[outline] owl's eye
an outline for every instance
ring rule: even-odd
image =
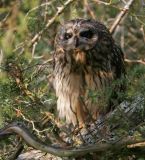
[[[71,38],[72,37],[72,33],[65,33],[64,35],[64,39],[67,40]]]
[[[88,38],[89,39],[93,37],[93,32],[89,30],[85,31],[82,31],[80,34],[81,37]]]

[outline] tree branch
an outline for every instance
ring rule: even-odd
[[[34,148],[42,151],[45,152],[52,154],[56,156],[63,157],[76,157],[82,155],[84,155],[91,152],[101,152],[111,150],[120,150],[124,147],[132,148],[131,147],[131,145],[145,141],[145,140],[134,140],[128,139],[120,141],[120,142],[109,144],[106,143],[102,144],[98,143],[100,144],[91,145],[77,148],[66,148],[50,146],[45,144],[39,139],[35,137],[21,124],[19,123],[14,123],[4,128],[6,129],[0,130],[0,136],[6,134],[10,132],[14,132],[22,137],[26,143],[30,146]]]
[[[129,0],[126,4],[121,12],[117,15],[116,19],[110,29],[110,33],[113,34],[114,34],[115,31],[117,27],[126,14],[127,14],[129,9],[133,3],[134,2],[136,1],[134,0]]]
[[[54,16],[55,17],[53,17],[49,20],[48,21],[44,29],[43,29],[37,34],[33,37],[29,45],[30,46],[32,46],[37,40],[41,38],[41,37],[44,32],[45,30],[46,32],[46,29],[52,25],[61,13],[65,10],[67,6],[71,4],[73,2],[77,0],[69,0],[65,2],[63,6],[57,8],[58,10]]]
[[[126,62],[129,64],[141,64],[145,65],[145,60],[140,59],[138,60],[131,60],[126,58],[125,61]]]

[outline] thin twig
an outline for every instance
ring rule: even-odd
[[[141,64],[145,65],[145,60],[140,59],[138,60],[131,60],[126,58],[125,61],[126,62],[128,63]]]
[[[35,51],[37,43],[36,41],[33,45],[32,52],[32,60],[34,57]]]
[[[13,109],[17,112],[17,116],[20,116],[24,119],[23,120],[31,124],[32,126],[32,130],[36,132],[38,135],[39,136],[41,135],[39,134],[47,131],[51,129],[46,129],[39,131],[41,130],[36,129],[34,122],[35,121],[30,120],[27,118],[25,116],[21,111],[21,110],[15,108]]]
[[[143,147],[145,147],[145,141],[143,142],[141,142],[129,145],[126,147],[130,148]]]
[[[141,25],[145,26],[145,25],[144,21],[143,21],[137,17],[139,17],[139,16],[134,14],[130,14],[134,17],[135,17],[136,21],[138,21]],[[142,18],[144,18],[143,16]]]
[[[41,5],[35,7],[28,11],[25,17],[26,19],[30,13],[40,8],[41,7],[50,6],[53,2],[54,0],[53,1],[51,0],[50,2],[46,2],[41,4]]]
[[[37,34],[33,37],[29,45],[30,46],[32,46],[37,40],[41,38],[41,37],[44,32],[45,30],[46,32],[46,29],[52,25],[61,13],[63,13],[63,11],[64,11],[67,6],[68,8],[68,4],[69,5],[73,2],[77,0],[69,0],[65,2],[63,6],[59,7],[57,7],[58,10],[54,16],[49,20],[48,21],[45,27],[43,28],[45,29],[43,29]]]
[[[3,51],[4,50],[0,49],[0,66],[2,65],[3,59],[4,57],[2,56],[4,56]],[[1,67],[0,68],[0,73],[1,71]]]
[[[0,28],[2,28],[9,16],[11,12],[8,12],[4,18],[4,20],[3,18],[0,22]]]
[[[110,33],[113,34],[114,34],[115,31],[117,27],[126,14],[127,14],[129,9],[133,3],[134,2],[136,1],[134,0],[129,0],[126,4],[121,12],[117,15],[116,19],[110,29]]]
[[[96,17],[88,2],[88,0],[84,0],[84,4],[87,11],[93,19],[96,19]]]
[[[99,4],[110,5],[112,4],[112,0],[111,0],[108,2],[106,2],[98,0],[93,0]]]
[[[143,36],[144,42],[145,44],[145,33],[143,25],[142,25],[140,30],[141,30]]]

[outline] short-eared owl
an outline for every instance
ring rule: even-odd
[[[123,54],[121,50],[115,43],[111,35],[108,30],[104,25],[99,22],[93,20],[77,19],[66,22],[64,25],[61,25],[56,36],[55,42],[54,65],[54,87],[56,92],[57,100],[57,107],[59,114],[59,118],[65,118],[66,122],[75,124],[79,123],[83,123],[87,122],[90,118],[88,117],[96,118],[100,114],[108,112],[110,107],[109,103],[106,109],[100,105],[100,98],[96,97],[95,101],[88,97],[90,92],[97,92],[103,90],[108,87],[110,87],[114,80],[119,79],[123,76],[125,72],[124,65],[124,58]],[[117,92],[121,90],[121,84],[113,88],[114,92]]]

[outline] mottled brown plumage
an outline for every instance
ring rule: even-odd
[[[67,22],[59,28],[55,41],[54,66],[54,87],[58,98],[57,103],[57,107],[59,114],[59,118],[65,118],[68,123],[79,124],[87,122],[90,120],[90,117],[95,118],[100,114],[108,112],[110,109],[110,104],[106,105],[105,110],[99,102],[101,100],[92,101],[88,96],[90,91],[95,92],[103,90],[112,84],[114,80],[119,79],[123,76],[125,72],[124,65],[124,59],[123,54],[121,50],[115,43],[111,35],[108,30],[104,25],[99,22],[93,20],[76,19]],[[115,93],[121,90],[122,85],[117,85],[119,86],[114,87],[112,92],[115,96]]]

